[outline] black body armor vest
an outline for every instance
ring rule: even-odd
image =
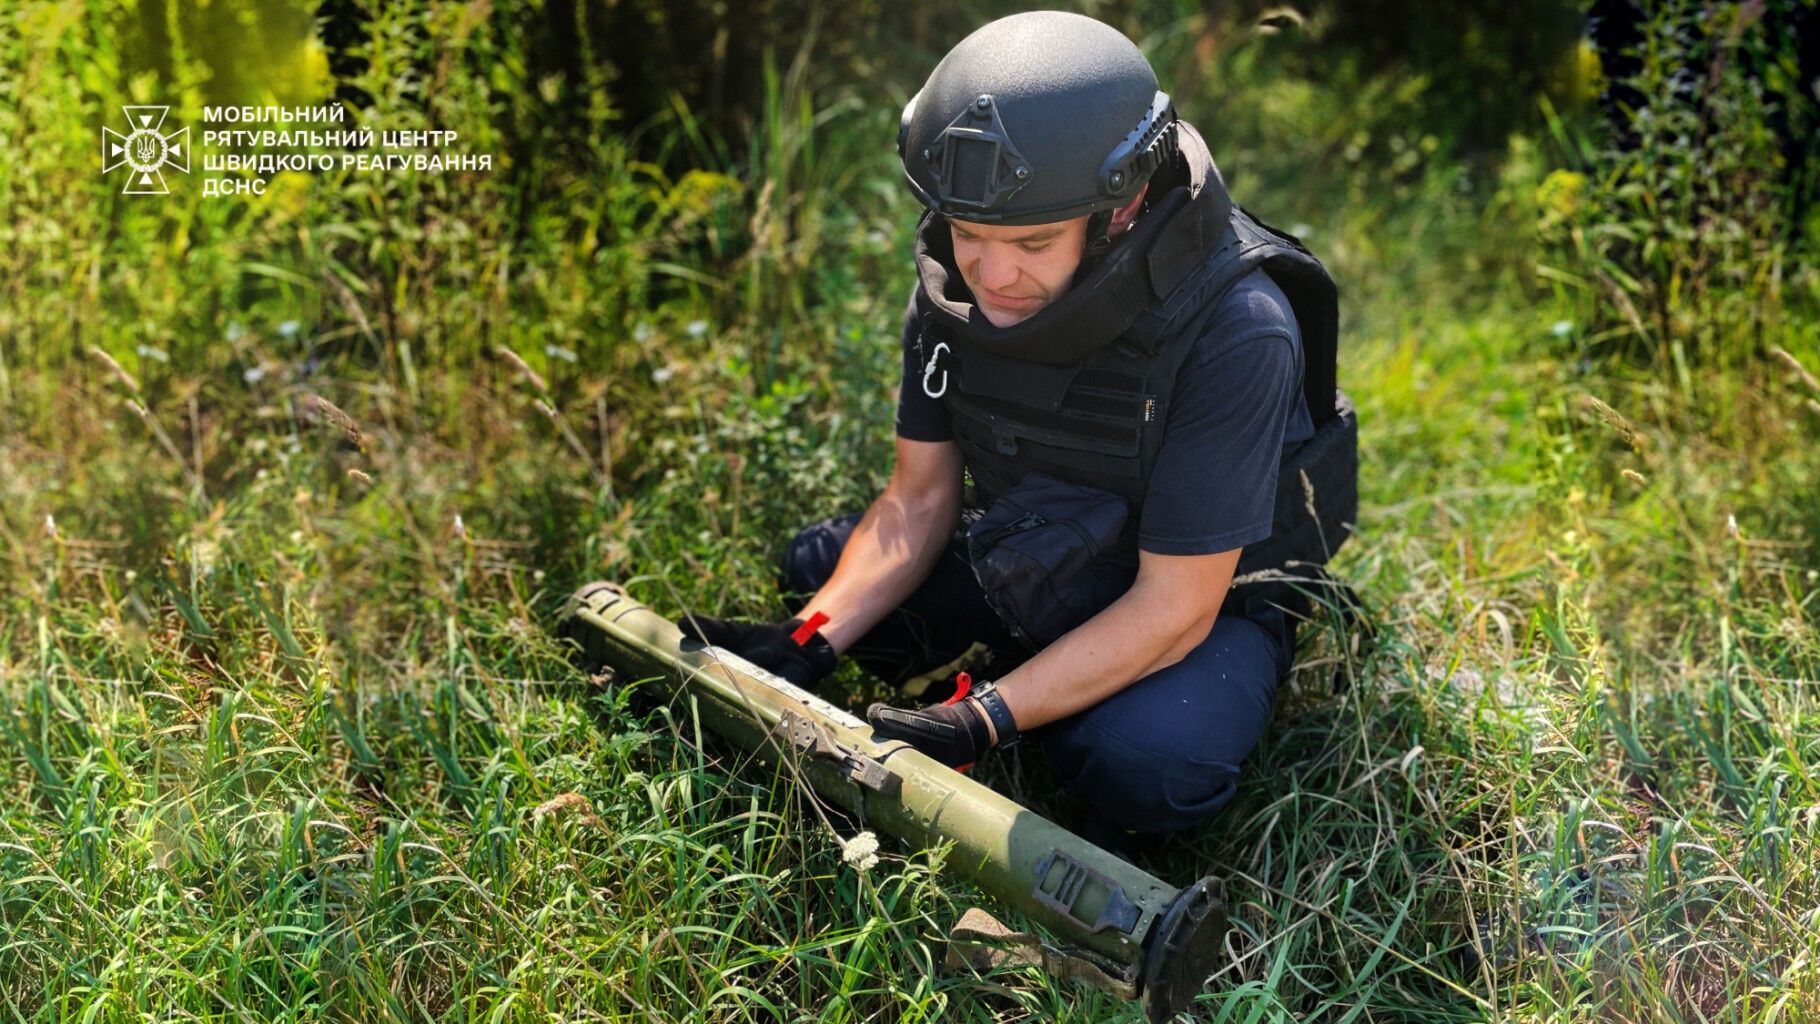
[[[1123,571],[1135,572],[1138,512],[1160,448],[1177,372],[1223,297],[1251,270],[1263,268],[1291,301],[1304,348],[1304,393],[1316,435],[1285,455],[1279,473],[1273,535],[1245,549],[1225,608],[1242,614],[1271,602],[1306,615],[1308,601],[1272,575],[1323,581],[1318,569],[1345,538],[1356,515],[1357,429],[1349,402],[1337,389],[1337,292],[1325,269],[1297,240],[1265,225],[1233,205],[1198,133],[1182,123],[1177,154],[1152,180],[1150,208],[1105,259],[1058,300],[1018,325],[997,329],[979,312],[953,264],[951,236],[943,219],[926,214],[917,236],[919,343],[925,392],[944,401],[975,486],[971,504],[987,508],[1031,471],[1119,494],[1131,504],[1124,538],[1109,559]]]

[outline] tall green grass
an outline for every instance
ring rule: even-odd
[[[941,934],[981,894],[943,881],[940,852],[898,848],[862,873],[788,785],[700,733],[683,706],[650,711],[577,675],[545,630],[562,596],[585,579],[612,575],[656,607],[774,615],[770,560],[788,532],[817,516],[862,507],[885,479],[912,206],[890,159],[897,99],[818,86],[811,51],[772,57],[758,124],[735,136],[681,102],[652,123],[623,124],[600,81],[526,81],[529,7],[437,3],[375,7],[362,87],[384,128],[450,128],[510,161],[490,176],[283,179],[263,199],[125,198],[94,167],[94,137],[129,94],[194,124],[208,86],[192,49],[170,83],[128,73],[137,8],[32,4],[0,14],[0,138],[0,164],[0,766],[0,1020],[1137,1020],[1133,1006],[1015,970],[984,980],[939,974]],[[1622,245],[1575,247],[1621,214],[1626,165],[1582,116],[1550,136],[1513,138],[1499,160],[1459,159],[1419,123],[1423,84],[1341,65],[1310,81],[1286,33],[1234,32],[1182,10],[1147,42],[1247,206],[1304,236],[1333,266],[1346,295],[1342,377],[1364,423],[1363,509],[1339,566],[1367,598],[1376,638],[1313,625],[1238,800],[1146,864],[1168,878],[1222,874],[1234,912],[1231,956],[1195,1009],[1207,1021],[1800,1021],[1817,1015],[1817,574],[1812,394],[1788,361],[1819,370],[1803,250],[1783,242],[1774,339],[1731,317],[1757,279],[1709,278],[1688,389],[1669,361],[1608,361],[1589,345],[1630,318],[1589,267],[1648,277]],[[989,766],[989,778],[1067,821],[1029,751]],[[1556,220],[1564,171],[1588,176],[1568,222]],[[846,667],[834,697],[858,702],[877,688]]]

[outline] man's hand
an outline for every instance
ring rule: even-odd
[[[960,688],[947,702],[917,710],[900,709],[876,702],[867,709],[867,719],[881,738],[903,740],[923,753],[961,771],[967,769],[984,753],[996,746],[1008,745],[1017,737],[1018,729],[989,682],[974,690],[964,672],[959,680]]]
[[[802,620],[794,618],[778,624],[740,623],[704,616],[684,616],[676,623],[685,635],[728,650],[800,687],[811,689],[837,666],[839,655],[817,629],[804,633]]]

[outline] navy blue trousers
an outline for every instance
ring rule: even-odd
[[[1208,637],[1181,661],[1142,678],[1094,707],[1025,734],[1040,743],[1064,785],[1095,819],[1092,829],[1157,834],[1176,832],[1203,820],[1233,797],[1241,765],[1265,729],[1278,682],[1291,669],[1294,626],[1275,610],[1253,618],[1221,613]],[[1030,656],[1006,631],[986,601],[965,554],[964,534],[959,532],[920,588],[846,652],[879,679],[896,686],[956,660],[978,640],[990,650],[986,667],[969,666],[984,679],[999,676]],[[829,579],[860,515],[850,514],[821,521],[801,530],[781,554],[779,584],[788,606],[796,611]]]

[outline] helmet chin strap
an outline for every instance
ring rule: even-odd
[[[1113,240],[1109,234],[1109,228],[1113,214],[1113,210],[1101,210],[1090,215],[1086,228],[1087,243],[1073,279],[1073,284],[1078,285],[1104,258],[1109,251]]]

